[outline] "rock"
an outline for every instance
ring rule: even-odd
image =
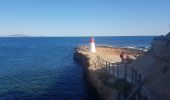
[[[169,33],[165,36],[161,36],[154,38],[151,44],[151,54],[157,58],[166,62],[169,62],[170,61],[169,57],[170,59],[170,51],[169,53],[170,49],[170,33]]]
[[[149,53],[140,57],[134,61],[131,65],[133,67],[139,72],[147,77],[147,81],[145,84],[145,88],[146,86],[148,90],[152,92],[149,93],[151,94],[151,98],[148,97],[148,100],[166,100],[170,100],[170,31],[167,35],[163,36],[155,37],[152,42],[151,44],[151,48]],[[153,98],[154,96],[154,99]]]

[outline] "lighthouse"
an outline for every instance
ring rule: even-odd
[[[91,37],[90,40],[90,49],[89,47],[91,53],[92,52],[96,52],[95,45],[95,43],[93,42],[95,42],[93,37]]]

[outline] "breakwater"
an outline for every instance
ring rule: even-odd
[[[98,93],[99,99],[104,100],[130,100],[136,98],[142,98],[138,100],[146,99],[146,97],[142,96],[141,92],[140,91],[145,81],[141,76],[142,75],[132,68],[128,68],[121,64],[119,54],[123,51],[127,53],[131,58],[135,58],[140,56],[143,55],[143,51],[133,49],[125,48],[119,48],[101,47],[97,47],[97,51],[96,53],[92,53],[88,52],[88,48],[86,47],[80,47],[75,49],[74,58],[78,61],[83,65],[84,73],[85,77],[90,85],[94,87],[95,91]],[[128,72],[131,71],[133,72]]]

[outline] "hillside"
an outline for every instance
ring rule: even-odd
[[[31,37],[29,35],[19,34],[15,34],[11,35],[6,36],[8,37]]]

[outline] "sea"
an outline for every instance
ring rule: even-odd
[[[92,96],[89,91],[88,86],[86,82],[83,77],[83,73],[82,66],[73,59],[73,55],[75,47],[82,46],[89,46],[89,37],[1,37],[0,40],[0,100],[92,100]],[[152,40],[154,36],[118,36],[116,37],[94,37],[96,45],[101,46],[101,45],[106,46],[124,47],[143,48],[149,48]]]

